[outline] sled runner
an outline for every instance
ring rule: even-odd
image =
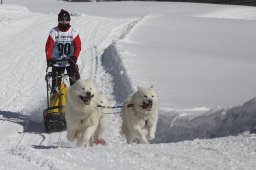
[[[57,132],[61,131],[66,130],[65,111],[67,89],[67,84],[69,84],[69,78],[68,74],[64,73],[60,75],[57,74],[54,79],[52,71],[49,71],[49,67],[53,68],[51,67],[53,66],[47,66],[45,80],[46,80],[47,94],[47,108],[43,112],[44,123],[46,132]],[[52,81],[56,81],[57,83],[57,78],[61,78],[61,84],[57,87],[52,87]],[[68,66],[68,60],[63,60],[59,61],[55,64],[58,64],[65,67]]]

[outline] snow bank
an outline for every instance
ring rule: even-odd
[[[219,108],[215,108],[203,113],[197,114],[188,114],[175,111],[170,112],[163,110],[160,111],[160,114],[155,142],[158,143],[163,143],[176,142],[186,140],[192,140],[198,138],[212,138],[228,136],[233,135],[237,135],[245,131],[248,131],[254,133],[256,132],[256,98],[254,98],[240,106],[235,107],[227,109]]]
[[[0,8],[0,23],[2,22],[6,22],[13,19],[17,19],[28,15],[29,14],[30,14],[29,10],[25,7],[24,6],[12,5],[1,5]]]
[[[200,17],[213,18],[232,19],[251,20],[256,20],[256,9],[253,7],[237,7],[233,8],[228,8],[219,10],[212,12],[207,13],[199,15],[196,16]]]
[[[237,135],[245,131],[256,132],[256,97],[240,106],[237,106],[232,108],[226,109],[218,107],[211,109],[203,107],[201,108],[195,108],[191,110],[171,110],[168,108],[160,108],[160,113],[157,131],[156,134],[156,139],[152,142],[157,143],[165,143],[176,142],[186,140],[192,140],[198,138],[212,138],[228,136],[233,135]],[[118,103],[122,103],[127,96],[133,92],[133,87],[132,80],[129,76],[123,63],[121,54],[117,46],[114,43],[105,49],[101,57],[101,62],[106,72],[112,76],[113,86],[113,90],[115,99]]]

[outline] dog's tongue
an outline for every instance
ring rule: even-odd
[[[141,105],[142,108],[147,110],[150,111],[151,111],[152,107],[152,103],[144,103],[143,101],[143,105]]]
[[[93,97],[95,96],[93,95],[91,96],[79,96],[81,100],[82,100],[85,105],[89,105],[92,98]]]

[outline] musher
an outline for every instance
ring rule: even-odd
[[[57,90],[56,88],[60,86],[61,82],[61,78],[59,77],[55,79],[57,75],[60,75],[65,72],[65,68],[70,78],[70,85],[74,84],[80,77],[78,66],[76,63],[80,53],[81,49],[81,42],[79,34],[79,32],[71,27],[70,22],[70,14],[66,11],[62,9],[58,15],[58,26],[51,29],[50,33],[47,40],[45,47],[47,66],[52,67],[52,79],[53,77],[52,84],[52,90]],[[69,60],[64,64],[64,66],[62,61],[60,60],[67,59]],[[66,65],[68,61],[69,65],[67,67]]]

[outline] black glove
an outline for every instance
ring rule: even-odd
[[[52,67],[56,62],[57,61],[50,59],[52,60],[47,60],[47,65],[48,67]]]
[[[78,59],[74,56],[71,56],[69,62],[69,64],[76,64],[77,60]]]

